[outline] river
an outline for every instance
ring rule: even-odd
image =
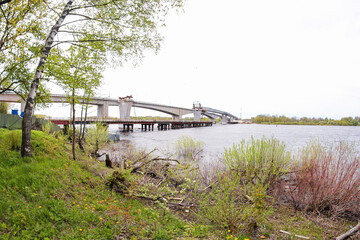
[[[110,125],[109,132],[112,134],[117,134],[120,139],[116,146],[121,147],[130,143],[137,148],[151,150],[155,148],[166,149],[171,150],[174,145],[174,142],[182,136],[189,136],[205,144],[204,149],[205,155],[215,157],[224,152],[224,148],[230,147],[235,143],[239,143],[242,139],[259,138],[263,136],[268,137],[274,137],[285,142],[288,151],[295,153],[313,139],[317,139],[322,142],[329,144],[335,143],[341,141],[345,141],[354,142],[360,145],[360,127],[346,126],[315,126],[283,125],[240,124],[228,125],[216,124],[210,127],[189,128],[163,131],[154,130],[145,132],[137,128],[132,132],[119,132],[117,125]]]

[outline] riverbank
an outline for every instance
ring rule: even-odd
[[[310,125],[333,126],[360,126],[360,117],[346,117],[339,119],[341,120],[336,120],[329,118],[314,118],[304,117],[298,118],[294,117],[290,118],[285,116],[272,115],[274,116],[266,115],[259,115],[255,117],[250,120],[254,123],[263,124],[287,125]]]
[[[46,239],[176,239],[257,239],[262,236],[268,239],[291,239],[292,237],[280,232],[282,230],[314,239],[330,239],[348,230],[356,222],[322,217],[318,215],[309,215],[302,211],[295,211],[290,207],[270,201],[272,212],[259,224],[255,234],[248,236],[239,229],[217,226],[207,223],[196,205],[190,206],[186,200],[190,197],[187,191],[177,191],[184,188],[173,188],[175,184],[180,184],[180,175],[171,175],[166,179],[160,178],[165,171],[163,167],[168,165],[160,165],[156,163],[165,162],[152,153],[128,148],[125,165],[127,170],[123,170],[115,166],[111,169],[105,167],[105,163],[96,161],[83,154],[78,161],[71,161],[70,145],[66,144],[67,139],[60,135],[55,136],[34,130],[32,136],[33,158],[21,159],[19,151],[21,138],[20,131],[12,131],[0,129],[0,190],[2,197],[0,204],[0,239]],[[187,174],[192,168],[187,164],[175,164],[177,172]],[[118,191],[112,184],[122,187],[123,192]],[[152,175],[143,175],[151,169]],[[144,164],[141,168],[135,162]]]

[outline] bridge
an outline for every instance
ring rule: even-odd
[[[108,119],[108,110],[109,106],[118,106],[119,110],[120,120],[125,121],[130,119],[130,114],[132,106],[133,107],[154,110],[171,115],[174,121],[178,121],[185,115],[193,113],[195,122],[200,122],[201,115],[209,117],[211,120],[215,120],[217,118],[221,118],[223,122],[227,122],[237,120],[239,119],[237,117],[227,112],[207,107],[203,107],[199,104],[194,104],[192,108],[185,108],[151,103],[136,101],[129,97],[115,99],[99,97],[95,97],[91,98],[88,104],[97,106],[97,118],[102,119]],[[21,111],[23,112],[25,105],[25,103],[21,97],[15,94],[0,94],[0,102],[10,102],[21,103]],[[49,97],[53,103],[69,103],[66,99],[66,95],[58,94],[54,94]]]

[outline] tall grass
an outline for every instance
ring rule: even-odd
[[[350,143],[342,142],[329,147],[317,141],[313,141],[303,148],[297,164],[293,167],[292,172],[289,176],[289,183],[287,187],[288,191],[288,197],[295,209],[303,209],[309,211],[323,213],[331,216],[356,215],[360,216],[360,154],[355,145]]]

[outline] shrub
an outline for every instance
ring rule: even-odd
[[[181,136],[175,143],[175,147],[177,155],[180,158],[188,160],[199,160],[201,157],[201,153],[203,152],[204,144],[203,142],[198,141],[194,139],[189,136]]]
[[[224,157],[224,161],[228,168],[239,173],[246,182],[261,183],[265,185],[267,184],[272,185],[281,176],[287,173],[289,169],[291,157],[290,152],[286,151],[284,143],[274,138],[268,139],[264,137],[256,140],[253,138],[247,142],[243,139],[240,144],[235,144],[230,148],[225,150]]]
[[[299,162],[293,167],[292,172],[289,176],[289,183],[287,194],[288,198],[295,209],[303,209],[309,211],[322,213],[333,216],[341,216],[345,214],[360,214],[360,155],[354,144],[344,142],[340,142],[336,145],[330,147],[320,143],[317,141],[313,141],[303,148],[301,153]]]
[[[271,198],[267,194],[269,186],[275,182],[281,176],[287,172],[290,159],[290,153],[285,150],[285,145],[279,141],[273,138],[269,139],[264,138],[257,140],[253,138],[249,141],[242,140],[241,143],[225,150],[224,157],[223,167],[219,166],[225,170],[219,170],[214,184],[209,186],[204,191],[200,190],[199,198],[200,208],[199,217],[203,216],[203,220],[208,223],[211,223],[219,227],[226,228],[232,232],[236,232],[241,228],[249,234],[254,233],[261,222],[263,222],[268,215],[272,213],[272,209],[268,203]]]
[[[104,147],[107,142],[109,138],[108,129],[107,131],[107,126],[102,124],[103,123],[98,123],[91,125],[86,135],[86,141],[89,146],[90,153],[96,155],[101,148]]]

